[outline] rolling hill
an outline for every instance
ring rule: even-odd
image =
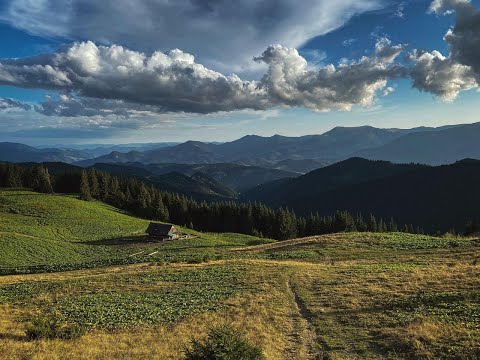
[[[382,161],[371,161],[360,158],[353,158],[322,168],[318,169],[299,177],[291,179],[281,180],[263,184],[246,192],[242,197],[246,200],[264,202],[273,206],[281,206],[288,205],[297,199],[305,199],[318,196],[323,193],[340,188],[370,181],[403,173],[423,167],[420,165],[398,165]]]
[[[190,176],[196,173],[203,173],[213,179],[238,192],[242,192],[264,183],[280,179],[298,176],[299,174],[282,170],[235,164],[230,163],[220,164],[173,164],[167,163],[153,164],[131,163],[118,164],[106,163],[97,163],[91,167],[118,175],[131,175],[139,177],[146,177],[158,176],[174,172]]]
[[[114,248],[106,246],[91,246],[97,241],[116,238],[145,232],[148,221],[128,216],[113,208],[102,203],[80,201],[76,197],[40,194],[30,191],[0,190],[0,268],[14,267],[48,266],[52,267],[69,264],[80,264],[100,261],[117,257],[118,253]]]
[[[231,200],[236,198],[238,194],[220,182],[211,178],[205,174],[200,172],[196,172],[191,177],[177,172],[171,172],[161,175],[147,178],[147,182],[151,183],[161,190],[170,192],[179,193],[192,197],[198,200],[213,200],[217,201],[222,200]]]
[[[208,235],[188,229],[179,229],[196,236],[195,252],[182,253],[187,249],[188,240],[180,240],[167,244],[156,244],[163,247],[172,248],[172,252],[168,254],[162,253],[147,255],[155,251],[145,234],[149,221],[129,215],[118,209],[98,201],[82,201],[76,196],[42,194],[27,190],[9,189],[0,189],[0,274],[29,272],[60,271],[71,269],[143,262],[159,259],[171,258],[182,254],[188,259],[202,254],[202,247],[208,246],[233,247],[272,242],[250,236],[238,234]]]
[[[480,199],[478,188],[480,181],[480,160],[464,160],[454,164],[435,167],[412,165],[396,165],[383,162],[376,162],[357,159],[352,159],[311,173],[293,180],[264,185],[244,195],[250,200],[262,201],[270,205],[291,207],[297,214],[306,215],[316,211],[322,215],[328,215],[337,210],[347,210],[353,213],[360,212],[364,214],[372,213],[385,218],[392,216],[400,223],[410,223],[421,226],[427,231],[447,231],[454,228],[458,231],[463,231],[466,222],[477,216]]]
[[[189,176],[171,169],[158,175],[147,170],[141,166],[131,166],[127,164],[98,164],[92,167],[92,168],[121,177],[132,178],[137,178],[148,183],[153,185],[163,191],[173,192],[185,195],[200,200],[231,200],[237,198],[238,194],[227,186],[203,173],[197,172],[193,172]],[[51,174],[69,174],[80,173],[84,168],[66,163],[54,162],[46,162],[42,165],[48,169]],[[35,163],[26,163],[26,165],[32,165]]]
[[[274,169],[288,171],[300,174],[304,174],[319,168],[324,167],[330,165],[330,161],[324,161],[309,159],[285,159],[270,165],[269,167]]]

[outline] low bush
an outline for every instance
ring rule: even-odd
[[[65,340],[77,338],[81,336],[85,333],[85,329],[77,324],[70,324],[62,321],[54,314],[50,314],[46,315],[39,315],[31,320],[30,324],[26,330],[26,335],[29,340],[52,339],[63,339]]]
[[[191,347],[185,351],[185,360],[259,360],[264,359],[261,349],[253,344],[239,331],[228,325],[212,328],[208,333],[207,337],[203,342],[196,339],[192,340]]]

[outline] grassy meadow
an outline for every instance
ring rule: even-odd
[[[43,195],[24,190],[0,190],[0,269],[4,275],[0,279],[0,353],[2,359],[180,359],[193,337],[202,338],[213,325],[226,323],[243,330],[250,341],[262,348],[265,359],[480,359],[480,240],[473,238],[443,238],[399,233],[387,234],[352,233],[327,235],[279,242],[236,234],[204,234],[184,229],[192,235],[191,239],[150,244],[144,234],[148,221],[132,217],[102,203],[80,201],[75,196]],[[27,331],[39,318],[55,319],[62,324],[77,326],[85,331],[71,339],[50,339],[28,340]]]

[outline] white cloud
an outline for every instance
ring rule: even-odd
[[[434,0],[430,5],[428,11],[430,13],[441,14],[446,14],[450,13],[455,10],[461,10],[461,8],[468,9],[471,5],[469,0]]]
[[[303,0],[301,5],[295,0],[177,0],[173,1],[159,0],[40,0],[6,0],[5,9],[0,15],[0,20],[33,34],[48,37],[59,37],[71,39],[89,39],[97,43],[109,44],[120,44],[136,50],[150,52],[160,49],[164,52],[177,47],[196,56],[201,62],[218,71],[242,73],[250,68],[252,58],[260,53],[271,43],[280,43],[288,47],[299,47],[312,37],[322,35],[343,25],[354,15],[383,7],[386,0]]]
[[[441,15],[456,12],[456,25],[448,31],[444,38],[449,47],[450,52],[447,57],[435,50],[431,52],[414,50],[408,57],[414,64],[411,73],[413,81],[413,86],[421,90],[430,92],[446,101],[453,101],[461,91],[478,88],[480,80],[480,12],[467,0],[434,0],[429,7],[429,12]]]
[[[402,45],[391,46],[389,40],[383,39],[377,43],[374,54],[369,57],[364,57],[357,61],[352,61],[347,64],[340,64],[337,68],[333,65],[328,65],[317,70],[307,71],[307,62],[298,53],[295,49],[287,48],[278,45],[269,47],[258,60],[269,64],[269,70],[262,80],[262,85],[266,87],[274,103],[296,106],[303,106],[318,111],[328,111],[334,109],[348,111],[355,105],[366,106],[371,106],[374,102],[377,92],[384,89],[387,85],[387,80],[402,76],[404,72],[403,68],[394,64],[394,60],[404,50]]]
[[[74,44],[63,51],[40,58],[31,58],[0,61],[0,83],[20,87],[49,89],[75,93],[80,96],[98,99],[121,100],[127,102],[157,106],[161,112],[178,111],[206,113],[217,111],[225,111],[241,108],[261,109],[265,107],[265,96],[254,81],[243,81],[235,75],[225,76],[196,63],[193,56],[176,49],[168,53],[156,52],[149,56],[117,45],[107,46],[98,46],[91,42],[83,42]]]
[[[403,68],[393,63],[403,49],[402,45],[392,46],[388,40],[382,39],[377,42],[374,53],[370,56],[338,66],[328,65],[310,71],[306,60],[295,49],[276,45],[268,47],[256,60],[269,66],[267,72],[260,81],[243,80],[235,75],[226,76],[196,63],[194,57],[177,49],[166,53],[156,52],[149,56],[117,45],[107,46],[98,46],[91,42],[76,43],[61,51],[48,56],[0,61],[0,84],[22,87],[57,90],[63,94],[59,100],[50,99],[35,108],[40,112],[47,115],[76,116],[113,113],[128,115],[128,111],[207,113],[245,109],[262,110],[278,106],[303,106],[317,111],[340,110],[350,110],[354,105],[369,106],[373,103],[377,92],[385,88],[388,80],[403,75]]]
[[[448,102],[453,101],[461,91],[472,89],[478,87],[472,68],[455,62],[451,58],[447,58],[437,51],[429,52],[414,51],[407,57],[416,64],[411,71],[411,75],[414,87],[420,90],[429,92]]]

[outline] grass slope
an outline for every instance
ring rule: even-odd
[[[327,235],[279,242],[274,242],[236,234],[196,234],[194,239],[148,244],[142,236],[128,235],[143,230],[146,222],[125,215],[100,203],[85,203],[71,197],[51,196],[22,191],[2,191],[1,196],[1,261],[17,266],[25,264],[25,257],[39,265],[47,261],[83,261],[87,256],[104,265],[106,259],[131,259],[142,263],[63,272],[0,276],[0,352],[3,359],[86,359],[128,359],[133,358],[180,359],[191,338],[205,336],[210,326],[228,322],[245,331],[251,342],[261,347],[266,359],[479,359],[480,353],[480,240],[473,238],[440,238],[399,233],[391,234],[352,233]],[[28,341],[24,330],[39,313],[86,327],[88,331],[78,339]],[[140,252],[151,253],[155,255],[130,256]],[[133,239],[125,245],[125,238]]]
[[[115,238],[144,231],[147,223],[142,220],[125,215],[113,208],[101,203],[80,201],[76,197],[47,195],[26,191],[0,190],[0,267],[18,267],[47,264],[52,265],[70,263],[94,261],[115,255],[115,251],[106,247],[93,247],[88,244],[96,241]]]
[[[222,235],[212,234],[202,234],[189,230],[184,230],[194,235],[195,239],[164,243],[148,243],[144,233],[149,221],[133,217],[101,202],[87,202],[79,200],[76,196],[52,195],[41,194],[25,190],[0,190],[0,269],[3,273],[63,270],[114,264],[131,263],[146,261],[200,261],[200,257],[216,257],[224,247],[254,244],[265,241],[250,236],[226,234]],[[195,253],[189,250],[192,246],[199,249]]]

